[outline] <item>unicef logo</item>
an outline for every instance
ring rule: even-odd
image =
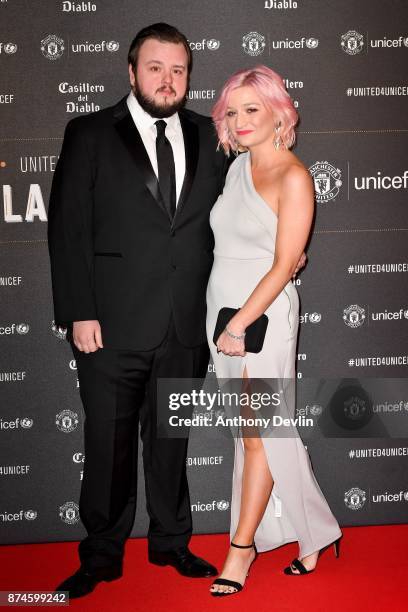
[[[309,322],[313,324],[317,324],[321,322],[322,318],[322,314],[321,313],[315,312],[309,313],[307,312],[300,316],[300,321],[303,325]]]
[[[26,418],[21,419],[20,423],[21,425],[24,429],[28,429],[32,427],[33,425],[33,419],[29,418],[26,417]]]
[[[62,340],[66,340],[67,332],[67,328],[62,327],[57,325],[54,320],[53,320],[51,324],[51,329],[53,333],[58,339]]]
[[[13,43],[7,43],[4,45],[4,49],[5,53],[9,54],[13,54],[16,53],[17,49],[17,44]]]
[[[77,367],[76,360],[70,360],[69,364],[69,368],[72,370],[77,370]]]
[[[406,491],[403,496],[405,501],[408,501],[408,491]]]
[[[352,328],[356,328],[360,326],[364,323],[366,317],[365,313],[365,309],[356,304],[349,306],[343,310],[343,320],[346,325]]]
[[[321,405],[315,404],[313,405],[311,405],[309,409],[311,415],[314,416],[318,416],[322,414],[323,409]]]
[[[364,42],[363,36],[354,30],[351,30],[341,36],[341,46],[344,52],[350,55],[355,55],[361,52],[362,48],[363,50]]]
[[[62,55],[65,49],[63,40],[55,35],[49,35],[41,41],[41,49],[43,56],[52,61],[59,59]]]
[[[404,310],[403,317],[404,315],[404,318],[408,319],[408,310]]]
[[[28,333],[30,328],[28,324],[24,323],[21,323],[16,325],[16,330],[18,334],[23,335],[27,334]]]
[[[218,50],[220,46],[220,41],[215,39],[211,39],[207,41],[207,48],[210,50]]]
[[[256,32],[251,32],[243,36],[242,46],[244,50],[248,55],[255,56],[262,54],[264,50],[266,45],[264,36]]]
[[[309,171],[313,178],[314,182],[316,202],[320,203],[324,203],[334,199],[338,194],[342,184],[341,177],[341,170],[335,167],[327,161],[318,162],[309,167]]]
[[[109,52],[115,52],[119,50],[119,42],[113,41],[109,41],[108,43],[107,41],[106,47]]]
[[[358,487],[355,487],[346,492],[345,495],[344,500],[346,507],[354,511],[359,510],[363,507],[366,501],[366,492]]]
[[[32,510],[28,510],[24,512],[24,517],[28,520],[34,520],[36,519],[38,514],[37,511]]]
[[[59,511],[59,515],[62,521],[68,524],[73,524],[78,523],[80,518],[79,513],[79,509],[78,505],[74,502],[67,502],[61,506],[60,505]]]
[[[403,42],[404,46],[408,47],[408,37],[405,37],[403,40]]]
[[[229,502],[224,500],[221,500],[216,503],[217,510],[224,511],[228,510],[229,506]]]
[[[62,411],[56,415],[56,424],[58,429],[62,432],[66,433],[70,433],[77,428],[79,422],[78,415],[70,410],[67,409]]]
[[[313,49],[317,48],[319,43],[318,39],[314,38],[310,38],[306,39],[306,44],[307,48],[312,49]]]

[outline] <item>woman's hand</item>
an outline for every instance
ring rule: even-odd
[[[307,260],[307,256],[304,251],[301,255],[296,267],[295,271],[292,277],[293,280],[297,279],[296,278],[297,273],[298,275],[299,270],[305,266]]]
[[[232,337],[224,330],[220,335],[217,342],[217,347],[218,351],[223,353],[229,356],[244,356],[246,355],[244,338],[238,339]],[[243,329],[239,329],[229,324],[228,327],[228,331],[233,334],[237,336],[244,334],[245,330]]]

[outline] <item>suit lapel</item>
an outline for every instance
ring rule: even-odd
[[[149,191],[170,222],[171,218],[162,198],[158,181],[140,135],[134,123],[126,102],[127,95],[118,104],[114,109],[115,126],[121,139],[137,167]],[[184,179],[172,225],[174,225],[189,196],[196,173],[199,153],[199,133],[197,125],[188,119],[181,110],[179,116],[183,134],[186,168]]]
[[[158,181],[153,169],[148,155],[138,130],[135,125],[126,103],[126,97],[119,102],[114,110],[115,126],[121,139],[137,167],[148,189],[153,197],[168,219],[171,220],[161,195]]]
[[[199,135],[197,125],[188,119],[181,110],[179,114],[183,135],[185,153],[186,167],[185,175],[172,225],[174,225],[186,202],[190,193],[195,176],[197,167],[199,152]]]

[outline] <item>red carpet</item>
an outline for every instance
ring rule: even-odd
[[[335,558],[332,547],[321,555],[316,571],[311,576],[289,577],[282,574],[282,568],[297,555],[297,544],[290,544],[271,552],[261,554],[254,566],[242,593],[221,599],[212,598],[207,592],[211,579],[189,579],[179,576],[172,567],[159,568],[146,562],[147,546],[145,539],[128,540],[123,578],[111,583],[100,583],[93,593],[82,599],[73,600],[69,605],[74,609],[85,611],[138,611],[169,612],[173,610],[194,612],[249,609],[253,612],[276,611],[304,612],[329,611],[407,611],[407,568],[408,525],[344,528],[339,560]],[[0,590],[51,590],[78,567],[77,543],[20,545],[0,547]],[[228,541],[226,535],[194,536],[191,545],[191,551],[221,567]]]

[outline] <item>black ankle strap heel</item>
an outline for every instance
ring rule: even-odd
[[[296,576],[308,574],[314,571],[314,569],[308,571],[300,560],[296,558],[292,561],[291,566],[289,566],[284,569],[284,573],[287,575],[296,575]],[[342,535],[337,540],[333,542],[334,552],[336,558],[338,558],[340,553],[340,542]],[[297,572],[293,572],[292,566],[299,571]]]
[[[210,591],[212,596],[226,596],[238,593],[243,590],[243,585],[237,582],[222,578],[218,578],[211,584],[216,585],[222,585],[234,588],[235,590],[231,592],[225,591],[221,592],[221,591],[214,592]],[[254,548],[255,552],[255,556],[251,564],[252,565],[259,555],[254,542],[249,545],[242,545],[236,544],[231,541],[230,544],[231,546],[236,548],[245,549]],[[249,575],[249,571],[248,569],[247,578]]]
[[[252,544],[248,545],[242,545],[236,544],[231,541],[230,544],[231,546],[236,548],[245,549],[254,548],[255,552],[255,556],[253,561],[252,563],[256,560],[258,556],[258,552],[256,548],[256,546],[254,542]],[[249,570],[247,576],[248,577],[249,575]]]
[[[236,544],[231,541],[230,544],[232,547],[244,549],[248,549],[254,547],[256,549],[254,541],[252,544],[248,545],[242,545]]]

